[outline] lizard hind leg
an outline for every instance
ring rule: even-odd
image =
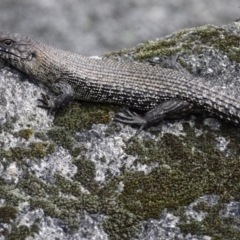
[[[159,123],[165,118],[171,118],[175,116],[183,115],[184,114],[185,115],[192,110],[193,104],[183,100],[175,99],[171,99],[173,100],[166,101],[160,104],[146,113],[143,117],[135,113],[128,110],[126,110],[122,112],[116,114],[114,118],[114,121],[118,122],[135,126],[140,126],[139,132],[144,129],[155,125]]]

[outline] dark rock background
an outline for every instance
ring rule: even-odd
[[[106,52],[119,49],[132,47],[138,43],[164,36],[178,30],[188,27],[194,27],[206,24],[211,24],[222,25],[231,22],[239,17],[240,5],[239,1],[234,0],[230,1],[218,0],[209,1],[205,0],[200,1],[182,0],[177,1],[173,0],[164,1],[152,0],[123,0],[119,1],[101,0],[90,0],[86,1],[74,0],[63,1],[53,0],[32,1],[28,0],[23,1],[13,0],[0,0],[0,30],[5,30],[29,35],[36,39],[58,47],[67,50],[89,56],[94,55],[100,55]]]

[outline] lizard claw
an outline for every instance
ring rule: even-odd
[[[46,104],[41,107],[46,107],[46,106],[48,103],[49,99],[50,99],[48,95],[41,93],[42,99],[36,99],[39,101],[43,103],[44,104]],[[40,105],[39,106],[40,108]]]
[[[54,97],[52,100],[48,95],[41,93],[42,99],[36,99],[42,103],[43,104],[38,104],[37,107],[43,108],[48,110],[48,114],[52,114],[55,109],[55,101]]]
[[[113,120],[117,122],[118,122],[131,125],[140,126],[138,133],[146,127],[147,123],[147,122],[144,117],[142,117],[136,113],[134,112],[132,112],[127,109],[122,112],[117,113],[114,118]]]

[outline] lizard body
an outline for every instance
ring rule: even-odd
[[[134,113],[127,111],[117,114],[116,119],[121,122],[141,126],[141,128],[157,123],[162,119],[180,112],[186,112],[191,111],[195,107],[199,107],[220,117],[236,124],[240,124],[240,97],[232,95],[230,91],[219,86],[213,86],[209,87],[203,79],[192,76],[185,72],[150,65],[145,63],[127,62],[119,62],[108,60],[95,59],[67,52],[33,40],[29,37],[5,32],[0,32],[0,57],[14,67],[47,85],[59,95],[55,98],[51,99],[43,94],[42,105],[40,106],[53,110],[59,107],[73,99],[78,99],[93,102],[107,102],[117,104],[125,105],[134,109],[142,110],[147,112],[143,118]]]

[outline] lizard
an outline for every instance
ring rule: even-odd
[[[231,93],[231,91],[216,85],[210,87],[202,78],[193,76],[187,72],[140,62],[124,62],[105,59],[96,59],[61,50],[35,40],[27,36],[3,31],[0,34],[0,58],[15,68],[49,87],[55,92],[56,96],[51,98],[47,95],[42,94],[42,98],[38,100],[42,103],[37,106],[45,108],[50,112],[54,111],[71,101],[77,99],[92,102],[102,102],[124,105],[130,108],[146,112],[143,116],[129,110],[117,113],[114,119],[121,123],[140,126],[140,130],[158,123],[164,119],[179,113],[188,113],[198,108],[214,114],[218,117],[236,124],[240,124],[240,97]]]

